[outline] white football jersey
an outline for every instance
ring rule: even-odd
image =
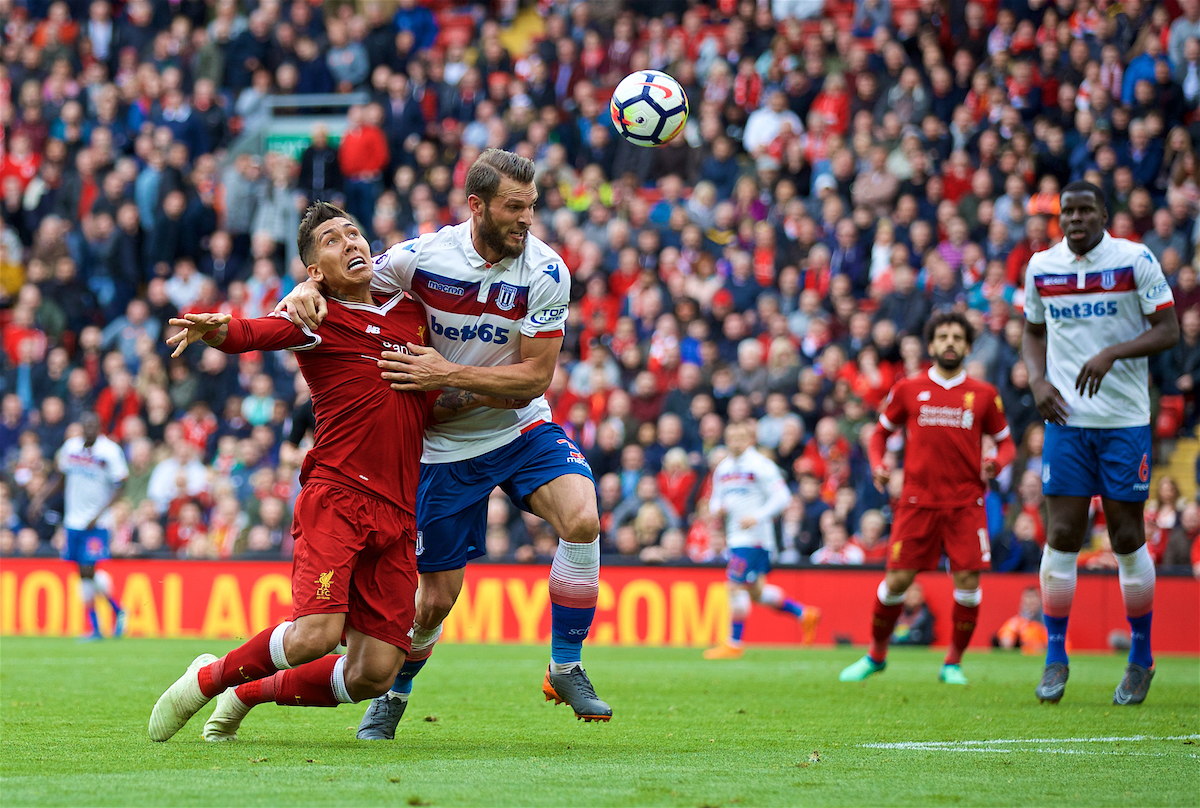
[[[723,508],[726,512],[726,543],[729,548],[759,548],[775,551],[775,537],[773,521],[786,508],[790,495],[782,475],[776,464],[751,447],[738,457],[726,456],[714,470],[713,487],[709,506],[712,513]],[[749,529],[739,527],[740,520],[747,515],[753,516],[759,521]]]
[[[571,278],[562,259],[544,242],[527,233],[524,254],[492,264],[480,257],[471,240],[471,225],[469,221],[401,243],[374,258],[373,292],[409,291],[427,310],[432,347],[452,363],[492,368],[521,362],[521,339],[563,337],[568,307]],[[551,411],[543,396],[519,410],[477,409],[426,429],[422,463],[445,463],[476,457],[508,444],[537,423],[551,421]]]
[[[71,438],[64,442],[56,457],[57,466],[65,478],[64,526],[69,529],[82,530],[106,509],[116,489],[128,476],[127,464],[121,446],[100,435],[91,447],[85,447],[83,437]]]
[[[1080,396],[1074,383],[1083,364],[1106,347],[1134,339],[1150,328],[1145,315],[1173,306],[1173,295],[1157,259],[1145,246],[1104,233],[1099,245],[1082,257],[1070,252],[1065,240],[1030,258],[1025,277],[1025,317],[1031,323],[1047,325],[1047,378],[1059,391],[1068,405],[1067,426],[1090,428],[1117,428],[1143,426],[1150,423],[1148,358],[1116,360],[1094,397]]]

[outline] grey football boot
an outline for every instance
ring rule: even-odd
[[[543,693],[547,701],[553,700],[555,704],[566,703],[572,707],[577,718],[586,722],[597,721],[609,721],[612,716],[612,708],[598,697],[581,664],[566,673],[557,674],[548,668],[543,684]]]

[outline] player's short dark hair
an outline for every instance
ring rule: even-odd
[[[465,182],[465,192],[468,197],[475,195],[488,204],[494,198],[504,176],[522,185],[533,182],[535,172],[535,165],[533,161],[509,151],[493,148],[485,151],[478,157],[469,170]]]
[[[323,201],[318,201],[309,206],[306,211],[299,227],[297,237],[297,244],[300,257],[306,267],[315,262],[315,231],[321,224],[336,218],[344,218],[353,221],[352,217],[345,211],[337,206]]]
[[[923,334],[926,345],[930,344],[938,327],[948,324],[956,324],[962,327],[968,346],[973,345],[976,337],[975,329],[965,315],[959,312],[950,310],[943,310],[935,313],[926,323]]]
[[[1060,202],[1063,195],[1070,193],[1091,193],[1094,197],[1099,208],[1106,211],[1106,198],[1104,192],[1099,186],[1085,180],[1076,180],[1069,183],[1060,190]]]

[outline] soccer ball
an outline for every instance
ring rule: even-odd
[[[686,122],[689,112],[688,100],[681,85],[668,74],[653,70],[642,70],[627,76],[615,88],[610,105],[610,112],[615,127],[624,138],[635,145],[646,147],[658,147],[667,143],[679,134]]]

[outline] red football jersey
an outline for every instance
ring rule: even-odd
[[[961,507],[979,503],[985,492],[982,471],[982,437],[987,434],[998,442],[1009,436],[1009,431],[997,391],[989,384],[970,378],[963,372],[948,381],[942,380],[932,367],[928,372],[901,380],[891,389],[879,422],[888,431],[906,430],[903,489],[899,503],[911,506],[933,508]]]
[[[307,456],[301,474],[302,484],[310,478],[348,487],[390,502],[414,515],[424,428],[437,393],[393,392],[376,363],[384,350],[406,352],[406,343],[427,344],[425,308],[402,291],[386,299],[376,298],[376,305],[342,302],[329,297],[329,311],[317,334],[292,324],[288,317],[271,315],[255,319],[233,319],[227,337],[218,349],[228,353],[286,349],[295,350],[300,369],[310,388],[315,419],[315,444]]]

